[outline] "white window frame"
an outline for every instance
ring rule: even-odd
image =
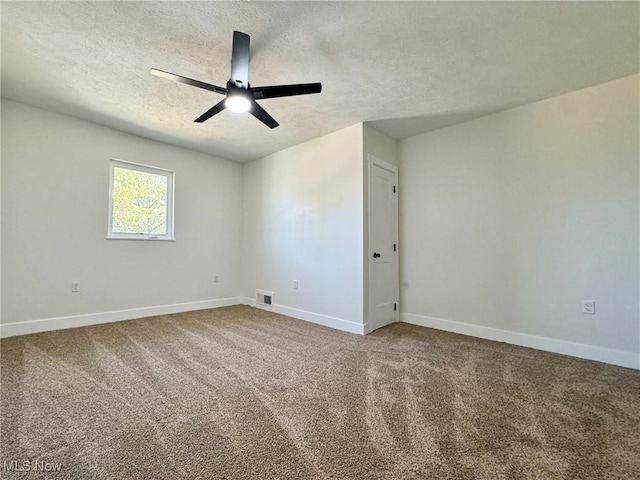
[[[127,240],[174,241],[174,196],[175,174],[173,171],[151,166],[126,161],[112,158],[110,162],[109,197],[108,228],[107,239]],[[160,175],[167,178],[167,204],[166,219],[167,233],[164,235],[151,235],[140,233],[114,233],[112,229],[113,217],[113,200],[114,178],[114,171],[116,167],[125,168],[155,175]]]

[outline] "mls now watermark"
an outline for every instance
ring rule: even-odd
[[[34,460],[36,461],[21,461],[13,460],[11,461],[3,461],[1,466],[3,472],[46,472],[51,473],[56,472],[60,472],[62,468],[62,462],[49,462]]]

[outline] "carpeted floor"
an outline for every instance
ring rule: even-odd
[[[61,471],[37,478],[262,479],[366,479],[487,478],[539,479],[640,478],[640,372],[612,366],[403,324],[394,324],[365,337],[348,334],[244,306],[238,306],[10,338],[1,341],[1,420],[0,467],[8,471],[11,461],[61,462]],[[4,471],[2,478],[15,478],[20,474]]]

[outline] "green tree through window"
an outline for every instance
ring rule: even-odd
[[[113,232],[122,233],[137,233],[166,235],[167,177],[123,168],[115,167],[114,171],[113,200]]]

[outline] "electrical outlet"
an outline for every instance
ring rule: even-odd
[[[73,281],[71,284],[71,292],[74,293],[78,293],[80,290],[80,282],[76,281]]]
[[[294,289],[298,289],[298,280],[294,280],[293,283],[293,287]]]
[[[583,300],[582,303],[582,313],[587,314],[595,314],[595,301],[593,300]]]
[[[218,283],[219,281],[219,277],[218,275],[214,275],[214,283]]]

